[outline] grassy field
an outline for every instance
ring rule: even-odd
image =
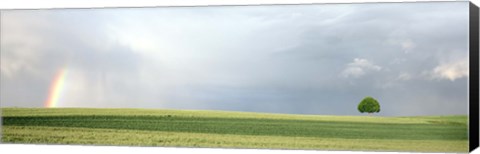
[[[142,109],[109,109],[73,108],[2,108],[2,142],[13,143],[67,144],[108,145],[146,146],[214,147],[235,148],[301,149],[340,150],[386,151],[446,152],[468,152],[467,116],[433,116],[411,117],[346,116],[297,115],[215,111],[166,110]]]

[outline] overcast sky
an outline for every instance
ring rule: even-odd
[[[225,110],[303,114],[358,115],[357,104],[366,96],[372,96],[380,102],[382,116],[468,114],[468,2],[425,3],[390,3],[299,5],[183,7],[97,9],[19,10],[1,11],[1,69],[0,102],[2,107],[43,107],[48,97],[49,90],[58,71],[63,69],[67,70],[64,87],[58,107],[100,107]]]

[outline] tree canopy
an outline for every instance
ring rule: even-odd
[[[362,113],[367,112],[367,113],[371,113],[380,112],[380,106],[377,100],[372,97],[368,96],[367,96],[359,103],[358,107],[358,111]]]

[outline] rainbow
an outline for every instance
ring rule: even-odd
[[[56,107],[58,107],[58,103],[60,99],[62,92],[64,88],[67,71],[66,69],[60,69],[55,76],[50,87],[47,101],[45,103],[45,107],[51,108]]]

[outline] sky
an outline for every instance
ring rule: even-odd
[[[357,104],[367,95],[378,99],[382,110],[378,115],[389,116],[468,114],[468,2],[428,2],[424,3],[385,3],[351,4],[230,6],[130,8],[29,10],[5,10],[1,12],[0,107],[46,107],[48,100],[55,99],[55,107],[136,108],[243,111],[254,112],[337,115],[363,115],[357,111]],[[57,84],[59,72],[63,72],[61,84]]]

